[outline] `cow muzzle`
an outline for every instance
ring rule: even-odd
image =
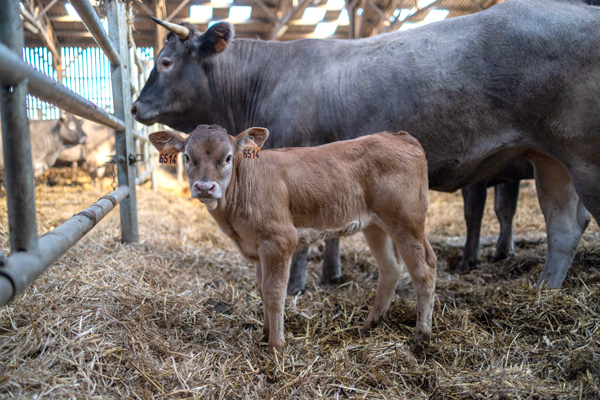
[[[219,183],[212,181],[197,181],[192,185],[191,190],[191,196],[198,199],[203,202],[207,200],[214,200],[222,198],[222,192]]]
[[[154,110],[149,110],[140,103],[135,102],[132,107],[130,111],[134,119],[143,124],[147,125],[151,125],[157,122],[159,117],[159,112]]]

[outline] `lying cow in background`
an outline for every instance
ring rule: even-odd
[[[71,113],[63,113],[59,120],[30,120],[29,125],[32,157],[34,176],[38,177],[55,164],[59,155],[64,149],[81,144],[85,143],[87,138],[82,128],[82,122]],[[4,162],[2,148],[2,143],[0,140],[0,168],[4,171]]]
[[[401,273],[401,263],[396,254],[396,248],[411,275],[417,296],[416,342],[427,341],[431,333],[433,304],[436,276],[436,257],[424,233],[428,201],[427,164],[423,150],[418,141],[406,133],[381,133],[312,148],[291,148],[261,152],[259,159],[244,159],[241,152],[247,145],[262,146],[268,135],[268,129],[252,127],[233,138],[222,127],[201,125],[186,139],[172,133],[163,131],[150,134],[150,141],[159,150],[170,148],[183,153],[192,196],[202,201],[223,232],[232,240],[244,257],[256,265],[257,287],[264,305],[264,335],[270,351],[282,352],[284,345],[284,306],[291,259],[294,252],[322,239],[351,235],[362,230],[379,267],[379,275],[374,305],[366,320],[365,329],[376,327],[388,306]]]
[[[82,163],[90,177],[94,185],[99,181],[99,186],[102,190],[102,180],[106,173],[106,168],[105,163],[109,161],[111,156],[115,154],[115,135],[114,130],[103,125],[86,120],[83,120],[82,128],[88,138],[88,142],[65,150],[61,152],[58,158],[58,162],[65,162]]]
[[[403,32],[395,32],[357,40],[302,40],[286,42],[234,39],[233,27],[227,23],[214,24],[204,34],[188,24],[169,26],[168,42],[155,59],[155,66],[132,109],[133,116],[144,124],[162,123],[188,133],[201,123],[217,123],[232,133],[254,126],[263,126],[275,132],[271,147],[307,146],[348,139],[378,131],[409,131],[424,147],[428,161],[430,189],[450,192],[483,180],[490,181],[515,159],[528,158],[534,164],[537,193],[546,222],[548,253],[538,284],[547,281],[551,287],[561,287],[590,217],[586,207],[600,220],[600,51],[600,8],[575,1],[549,0],[508,0],[476,14],[449,19]],[[298,277],[306,276],[298,263]]]

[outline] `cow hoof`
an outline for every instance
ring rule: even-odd
[[[294,284],[290,282],[288,285],[287,291],[287,295],[290,296],[294,296],[298,294],[303,293],[305,289],[305,285],[303,284]]]
[[[456,269],[457,274],[462,274],[467,273],[474,269],[478,266],[479,262],[479,260],[463,260],[465,259],[461,260]]]
[[[501,261],[509,257],[510,254],[508,253],[495,251],[491,259],[491,262],[494,263]]]
[[[328,285],[337,285],[343,283],[343,279],[342,275],[338,275],[340,276],[336,276],[329,278],[325,278],[324,276],[321,280],[321,284]]]

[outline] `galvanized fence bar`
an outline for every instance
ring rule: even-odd
[[[2,44],[0,44],[0,84],[3,86],[8,86],[16,84],[28,78],[28,88],[29,92],[43,100],[51,103],[66,111],[71,112],[82,117],[107,126],[116,130],[121,130],[125,129],[125,125],[123,121],[100,108],[96,105],[88,100],[72,91],[50,77],[40,72],[35,70],[22,61],[21,56],[22,50],[18,55]],[[9,8],[2,6],[2,12],[4,12]]]
[[[121,59],[118,52],[111,42],[109,36],[105,31],[99,18],[89,0],[70,0],[70,2],[77,12],[82,21],[98,45],[104,52],[108,58],[112,66],[119,66],[121,62]]]
[[[28,252],[37,253],[38,249],[33,167],[32,162],[29,128],[27,116],[26,99],[28,88],[26,79],[8,85],[2,85],[0,92],[0,101],[4,163],[4,167],[10,238],[12,252]],[[22,54],[23,42],[23,24],[20,18],[19,0],[7,0],[0,9],[0,40],[4,49],[11,54]]]
[[[128,186],[130,190],[129,196],[123,201],[120,207],[121,221],[121,237],[123,242],[135,242],[139,240],[135,182],[135,170],[136,156],[133,137],[133,120],[130,112],[131,106],[130,75],[129,71],[130,65],[128,54],[126,11],[125,3],[115,0],[110,0],[106,3],[109,28],[113,45],[121,56],[121,64],[117,67],[111,65],[111,76],[113,91],[114,112],[116,117],[124,121],[125,125],[124,129],[120,129],[115,132],[116,142],[116,161],[118,169],[118,178],[119,186]]]
[[[21,292],[89,231],[118,204],[120,204],[122,240],[126,242],[138,241],[136,197],[135,185],[143,182],[152,171],[148,170],[136,180],[135,175],[136,155],[133,151],[132,118],[130,114],[131,98],[129,74],[127,70],[129,62],[126,33],[126,12],[124,3],[117,0],[108,0],[109,26],[114,35],[112,49],[116,48],[120,57],[118,65],[111,65],[111,77],[113,84],[115,117],[43,74],[31,68],[20,59],[23,45],[23,27],[20,19],[19,0],[8,0],[0,9],[0,43],[0,74],[0,81],[6,184],[12,253],[8,259],[0,254],[0,304],[5,304]],[[57,228],[38,239],[35,215],[35,194],[33,184],[33,172],[25,98],[28,90],[33,95],[83,117],[110,127],[116,130],[117,163],[119,172],[119,188]],[[92,7],[83,6],[84,14]]]
[[[14,297],[23,291],[38,277],[42,274],[47,267],[56,261],[94,227],[112,210],[127,197],[130,191],[130,187],[122,186],[116,190],[103,197],[91,206],[76,215],[52,231],[39,238],[39,253],[26,252],[20,253],[14,253],[9,257],[0,260],[0,305],[4,305]]]

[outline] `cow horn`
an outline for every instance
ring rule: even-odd
[[[180,39],[184,40],[188,38],[190,34],[190,30],[183,26],[165,21],[156,18],[151,16],[151,18],[154,22],[177,35]]]

